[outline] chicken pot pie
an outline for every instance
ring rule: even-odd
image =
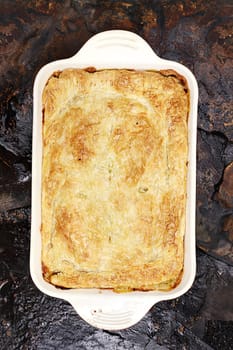
[[[42,172],[42,267],[45,280],[56,286],[67,288],[108,288],[118,292],[134,290],[169,290],[178,284],[182,276],[184,251],[183,244],[185,230],[187,162],[188,152],[188,132],[189,94],[185,79],[172,70],[160,71],[139,71],[118,69],[98,70],[92,69],[68,69],[52,74],[43,91],[43,149]]]

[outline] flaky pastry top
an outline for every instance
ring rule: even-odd
[[[170,289],[178,283],[182,275],[184,253],[183,242],[185,228],[188,133],[187,121],[189,109],[189,95],[185,80],[174,71],[99,70],[67,69],[61,72],[56,72],[48,81],[43,92],[43,151],[42,174],[42,261],[44,278],[54,285],[69,288],[110,288],[116,291]]]

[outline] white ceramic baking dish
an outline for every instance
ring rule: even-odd
[[[118,330],[132,326],[142,318],[156,302],[175,298],[185,293],[192,285],[195,275],[196,264],[195,247],[195,215],[196,165],[196,133],[198,90],[197,83],[192,73],[184,66],[178,63],[159,58],[145,41],[137,35],[131,32],[119,30],[113,30],[100,33],[92,37],[80,50],[77,54],[70,58],[52,62],[43,67],[36,76],[34,87],[33,126],[32,177],[32,213],[31,232],[30,269],[32,278],[36,286],[44,293],[57,298],[61,298],[71,303],[80,316],[90,324],[96,327],[109,330]],[[48,283],[42,278],[41,261],[41,237],[40,233],[41,217],[41,174],[42,152],[42,91],[48,79],[54,71],[63,70],[67,68],[85,68],[91,66],[98,69],[109,68],[126,68],[144,70],[150,69],[155,70],[173,69],[186,78],[190,92],[190,111],[188,128],[189,134],[189,154],[188,171],[186,225],[184,248],[185,253],[183,277],[179,285],[174,290],[163,292],[159,291],[139,292],[134,292],[118,294],[109,290],[85,289],[65,290],[59,289]]]

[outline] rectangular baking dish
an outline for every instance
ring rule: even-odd
[[[178,63],[159,58],[147,43],[139,36],[131,32],[119,30],[112,30],[97,34],[87,41],[77,54],[70,58],[52,62],[44,66],[38,73],[34,82],[33,127],[32,172],[32,211],[31,232],[30,265],[31,276],[36,286],[45,294],[68,301],[82,318],[90,324],[101,329],[116,330],[127,328],[138,322],[154,304],[160,301],[172,299],[184,294],[191,286],[194,280],[196,267],[195,232],[196,150],[197,108],[198,96],[198,89],[196,80],[191,72],[184,66]],[[172,69],[186,78],[190,93],[190,111],[188,125],[188,143],[189,147],[188,164],[187,198],[186,217],[186,229],[184,243],[184,267],[182,279],[178,286],[172,290],[164,292],[160,291],[116,293],[110,290],[86,289],[75,289],[69,290],[59,289],[43,280],[41,265],[41,236],[40,232],[41,218],[41,176],[42,154],[42,91],[47,81],[53,72],[71,68],[85,68],[93,67],[97,69],[112,68],[124,68],[140,70],[163,70]]]

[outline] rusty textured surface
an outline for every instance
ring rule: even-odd
[[[0,215],[0,349],[161,349],[231,349],[233,342],[232,335],[233,305],[232,301],[233,247],[233,126],[232,103],[233,77],[233,34],[232,21],[233,5],[231,0],[185,0],[138,1],[132,0],[121,1],[87,0],[60,1],[30,0],[1,0],[0,25]],[[39,292],[31,281],[29,270],[30,209],[32,122],[32,86],[35,75],[43,65],[54,60],[69,57],[77,52],[87,39],[97,32],[110,29],[124,29],[133,31],[142,36],[161,57],[178,61],[190,68],[196,76],[199,86],[198,142],[197,161],[197,218],[198,272],[194,285],[187,294],[175,300],[156,304],[142,321],[130,329],[117,332],[108,332],[95,329],[85,323],[66,302],[48,297]]]

